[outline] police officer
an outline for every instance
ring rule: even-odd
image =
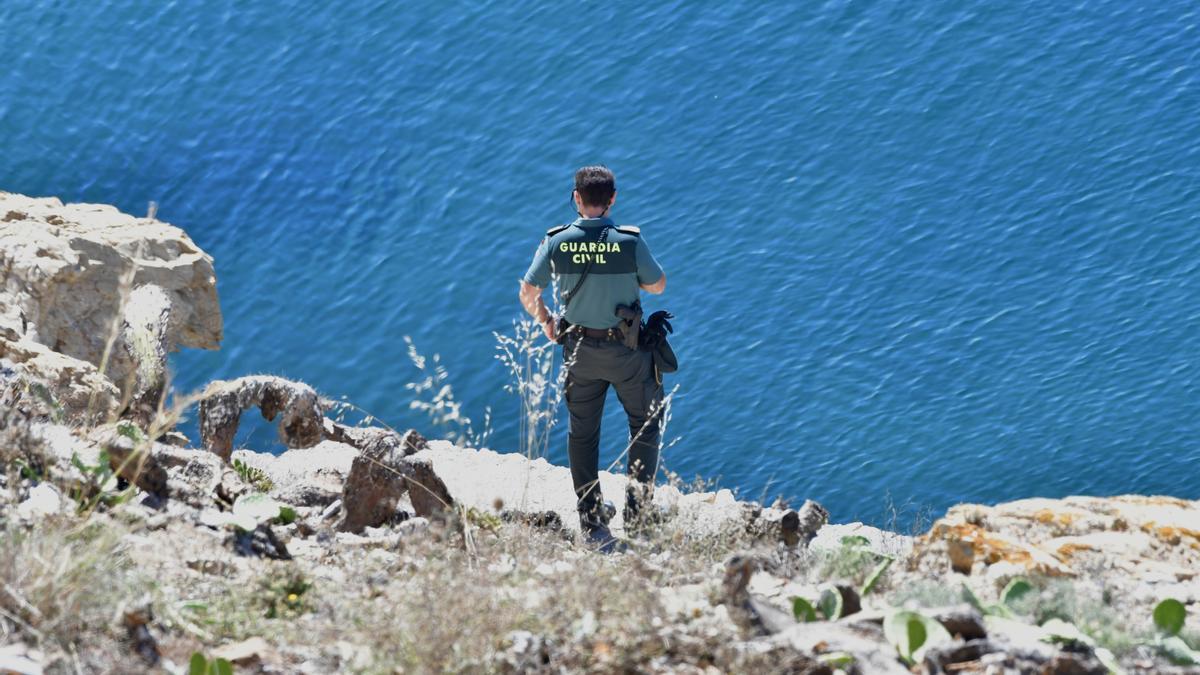
[[[572,223],[548,229],[521,284],[520,299],[526,311],[540,323],[548,339],[562,343],[566,373],[565,397],[569,414],[568,453],[582,530],[589,541],[607,551],[616,544],[607,526],[598,479],[600,427],[608,387],[613,386],[629,421],[628,472],[633,480],[627,489],[624,516],[628,530],[647,519],[657,468],[663,390],[655,375],[650,352],[627,347],[618,326],[617,305],[632,305],[639,300],[640,290],[659,295],[665,289],[666,277],[637,227],[616,225],[608,215],[616,198],[614,174],[605,166],[588,166],[577,170],[572,198],[580,217]],[[541,292],[556,278],[566,321],[560,324],[544,304]]]

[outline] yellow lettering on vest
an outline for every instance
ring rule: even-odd
[[[567,252],[568,250],[568,243],[564,242],[560,244],[560,251],[563,252]]]

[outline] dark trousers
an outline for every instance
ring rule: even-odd
[[[598,469],[601,423],[608,386],[612,385],[627,415],[629,424],[628,469],[630,476],[643,483],[652,483],[657,471],[661,428],[663,391],[655,376],[651,353],[629,349],[621,342],[573,336],[566,340],[563,351],[567,371],[565,397],[569,414],[568,445],[569,460],[579,511],[584,514],[597,513],[602,502],[598,481]]]

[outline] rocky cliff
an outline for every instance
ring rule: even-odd
[[[43,384],[70,421],[93,422],[127,412],[131,406],[155,404],[164,384],[166,354],[182,346],[217,350],[223,331],[212,261],[182,230],[151,218],[136,218],[107,205],[65,204],[54,198],[33,198],[0,192],[0,264],[5,272],[0,297],[0,364],[18,378]]]
[[[1200,503],[1166,497],[1033,499],[995,506],[961,505],[914,538],[858,524],[832,524],[818,503],[764,505],[741,500],[730,490],[692,490],[675,482],[659,486],[653,498],[664,520],[630,540],[629,552],[604,556],[579,543],[568,471],[538,458],[455,446],[416,432],[340,423],[330,402],[303,383],[262,375],[212,383],[195,402],[165,399],[165,355],[177,347],[217,348],[222,330],[211,259],[178,228],[104,207],[0,193],[0,250],[6,278],[0,298],[0,672],[218,672],[226,662],[239,672],[562,672],[1017,673],[1194,672],[1196,611],[1200,603]],[[233,446],[238,424],[248,410],[275,422],[286,451],[278,456]],[[186,439],[173,428],[184,408],[199,416],[200,439]],[[607,495],[622,495],[626,478],[605,472],[600,481]]]

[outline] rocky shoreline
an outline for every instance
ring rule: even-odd
[[[87,672],[195,672],[227,662],[238,673],[398,672],[1200,673],[1200,632],[1200,502],[1156,496],[1077,497],[955,507],[916,537],[856,524],[832,524],[820,504],[764,505],[740,500],[732,493],[661,484],[653,500],[670,517],[654,531],[631,539],[631,552],[605,557],[579,543],[568,469],[517,454],[461,447],[417,432],[341,423],[329,414],[335,405],[304,384],[262,374],[212,383],[196,396],[163,404],[169,353],[181,347],[217,349],[223,332],[212,262],[179,228],[102,206],[0,193],[0,250],[5,270],[0,315],[0,673]],[[239,421],[249,410],[275,422],[286,451],[278,456],[234,446]],[[199,418],[200,439],[187,439],[175,428],[180,414],[190,411]],[[625,477],[605,472],[600,481],[607,495],[623,494]]]

